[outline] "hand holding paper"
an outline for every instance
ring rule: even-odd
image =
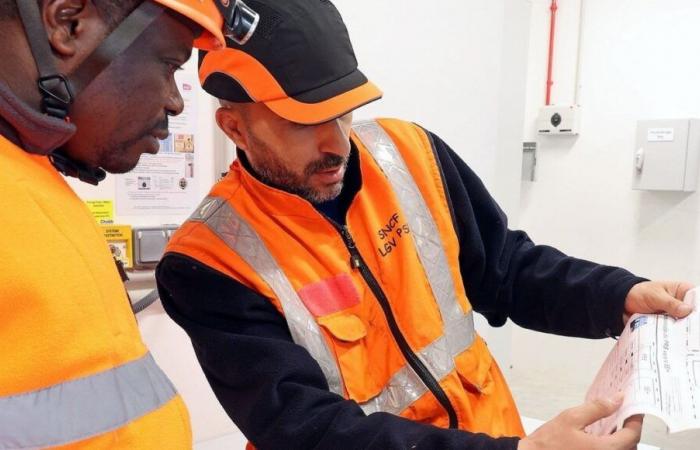
[[[694,309],[683,301],[688,291],[692,289],[693,285],[687,282],[669,281],[646,281],[638,284],[632,287],[627,296],[625,302],[625,308],[623,316],[623,323],[627,324],[631,316],[636,313],[645,314],[667,314],[677,319],[685,317]]]
[[[679,320],[665,315],[635,314],[629,320],[622,335],[604,363],[587,395],[587,400],[612,397],[618,392],[624,392],[624,401],[616,413],[591,425],[587,429],[591,434],[604,435],[622,427],[625,419],[638,414],[652,414],[665,421],[671,433],[700,427],[700,313],[696,308],[692,313]],[[693,309],[700,296],[700,287],[687,291],[683,302]]]

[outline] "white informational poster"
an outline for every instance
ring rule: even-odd
[[[184,101],[184,112],[178,116],[169,118],[170,137],[160,143],[160,152],[156,155],[144,154],[135,169],[128,173],[116,177],[116,196],[117,214],[122,215],[149,215],[153,214],[166,215],[171,214],[176,215],[187,214],[195,209],[200,200],[195,177],[195,156],[197,149],[197,92],[199,88],[196,64],[188,64],[175,75],[178,86]]]
[[[591,425],[588,431],[601,436],[621,427],[627,417],[638,414],[651,414],[663,420],[667,425],[670,433],[700,428],[700,312],[697,308],[700,297],[700,288],[688,292],[684,301],[695,306],[695,310],[686,318],[678,320],[662,315],[633,315],[623,333],[602,367],[587,395],[587,399],[610,398],[617,392],[624,392],[625,397],[622,406],[615,414]]]

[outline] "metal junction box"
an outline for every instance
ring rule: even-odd
[[[635,151],[633,157],[633,189],[692,192],[696,190],[698,177],[700,170],[700,119],[680,119],[678,120],[646,120],[638,122]]]
[[[133,228],[134,254],[134,260],[136,268],[152,268],[158,263],[164,252],[166,246],[171,236],[178,227],[175,225],[167,225],[159,227],[155,227]]]
[[[549,105],[543,107],[540,111],[537,121],[537,130],[540,135],[558,135],[567,136],[578,135],[580,130],[580,117],[581,111],[579,105]]]

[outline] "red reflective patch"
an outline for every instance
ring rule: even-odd
[[[353,283],[352,278],[347,274],[343,274],[315,283],[303,287],[298,293],[301,299],[312,314],[317,317],[324,316],[357,305],[360,299],[359,294]]]

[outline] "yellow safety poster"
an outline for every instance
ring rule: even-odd
[[[112,224],[114,221],[114,204],[113,200],[87,200],[85,202],[88,208],[95,219],[99,224]]]
[[[125,268],[133,268],[132,243],[132,230],[130,226],[122,225],[103,225],[102,227],[104,236],[108,243],[110,250],[115,258],[121,261]]]

